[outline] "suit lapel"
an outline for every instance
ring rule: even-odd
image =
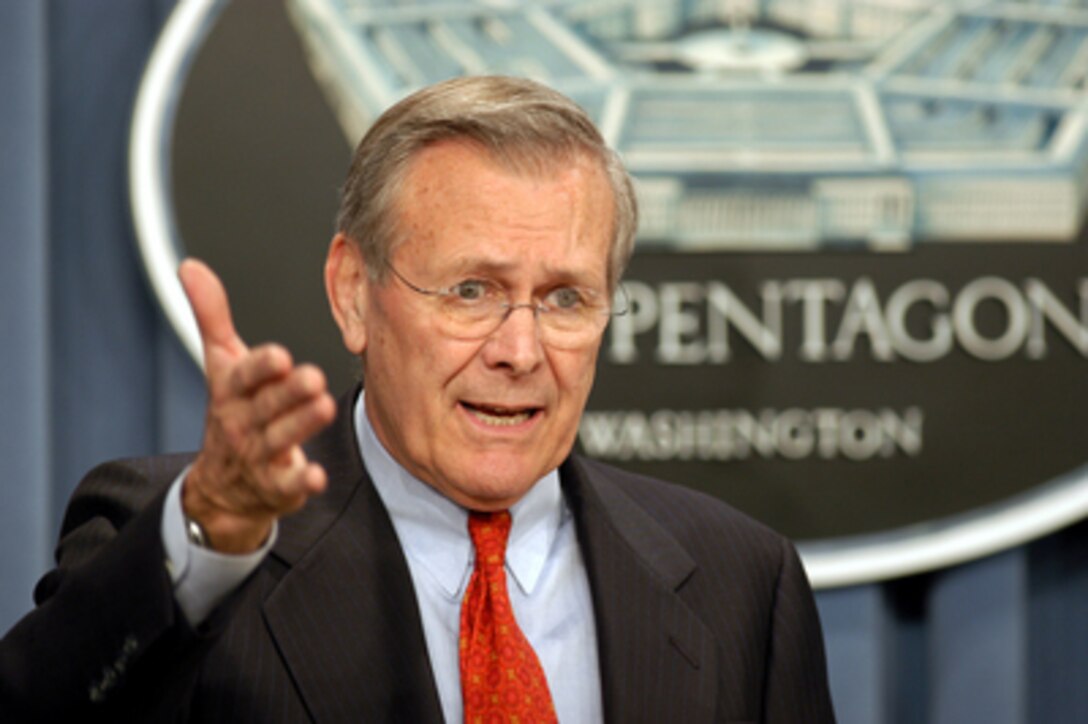
[[[710,631],[679,596],[685,582],[698,573],[694,561],[665,529],[629,498],[608,469],[592,467],[576,457],[560,468],[564,489],[575,516],[594,601],[605,716],[611,722],[646,721],[713,721],[719,666]]]
[[[326,467],[330,484],[326,494],[310,502],[305,513],[284,519],[273,559],[286,568],[281,580],[265,601],[263,612],[269,630],[314,722],[365,721],[441,722],[442,717],[410,576],[390,519],[362,466],[351,421],[355,394],[341,401],[337,422],[308,449],[309,455]]]
[[[443,722],[410,575],[390,520],[361,463],[351,419],[355,392],[341,400],[337,422],[313,442],[307,453],[327,468],[330,484],[326,494],[310,502],[304,512],[281,521],[280,537],[269,563],[281,572],[281,579],[266,599],[262,611],[269,631],[314,722],[381,721]],[[594,601],[605,716],[608,721],[713,721],[718,668],[712,635],[680,597],[684,583],[698,573],[694,563],[677,541],[624,493],[615,472],[572,458],[560,469],[564,489],[574,514]]]

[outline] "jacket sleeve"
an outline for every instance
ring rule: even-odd
[[[190,628],[176,607],[161,536],[162,506],[172,464],[166,459],[155,460],[105,464],[91,472],[80,484],[68,506],[56,555],[57,566],[43,577],[35,589],[35,607],[0,640],[0,720],[7,722],[73,721],[168,721],[183,714],[185,694],[191,689],[201,657],[223,625],[219,611],[197,631]]]
[[[796,722],[807,722],[813,724],[833,723],[835,719],[830,695],[821,627],[811,588],[795,549],[788,540],[782,539],[783,555],[774,598],[764,694],[765,721],[769,724],[786,724]]]

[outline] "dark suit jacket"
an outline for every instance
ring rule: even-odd
[[[37,585],[37,607],[0,641],[0,721],[383,722],[441,722],[441,714],[408,569],[390,521],[362,465],[350,419],[353,396],[343,399],[337,421],[309,445],[310,456],[325,466],[331,480],[327,492],[281,523],[280,540],[255,573],[197,631],[189,628],[174,601],[159,529],[164,492],[191,456],[171,456],[110,463],[95,469],[80,485],[68,509],[57,554],[58,566]],[[833,721],[819,623],[806,578],[790,542],[720,502],[703,495],[573,456],[560,469],[563,488],[573,511],[594,599],[605,716],[609,722],[757,722],[819,723]]]

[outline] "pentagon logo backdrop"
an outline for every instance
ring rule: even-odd
[[[652,0],[560,0],[512,4],[300,0],[272,3],[240,0],[226,7],[197,53],[181,97],[174,133],[171,201],[183,250],[205,257],[223,273],[247,340],[277,339],[326,368],[334,385],[348,385],[356,370],[326,312],[320,270],[350,149],[383,108],[423,85],[460,74],[503,73],[535,77],[571,96],[587,109],[635,175],[643,221],[626,285],[632,313],[614,320],[604,340],[597,385],[581,425],[578,445],[590,456],[707,491],[800,540],[816,585],[827,585],[907,572],[980,554],[1047,531],[1085,512],[1088,411],[1088,281],[1084,235],[1088,162],[1088,15],[1043,2],[993,3],[914,0]],[[850,574],[851,555],[895,552]],[[1006,513],[1022,509],[1036,517],[1030,525],[1009,524]],[[938,554],[920,552],[935,531],[946,537]],[[957,534],[981,525],[985,533],[969,542]]]

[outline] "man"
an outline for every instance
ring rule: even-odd
[[[394,106],[375,123],[356,151],[324,272],[329,302],[347,348],[361,357],[365,386],[334,403],[318,370],[297,364],[276,344],[249,349],[234,331],[224,290],[208,267],[188,260],[179,272],[202,334],[210,400],[200,453],[107,464],[87,475],[70,504],[58,550],[58,566],[37,586],[37,607],[0,644],[0,712],[5,720],[256,722],[445,721],[511,716],[508,706],[532,706],[519,720],[573,722],[832,721],[819,623],[804,573],[789,542],[707,496],[585,460],[570,453],[620,276],[632,249],[636,212],[629,177],[582,111],[567,99],[531,81],[492,77],[454,80],[425,89]],[[509,654],[519,662],[507,675],[494,667]]]

